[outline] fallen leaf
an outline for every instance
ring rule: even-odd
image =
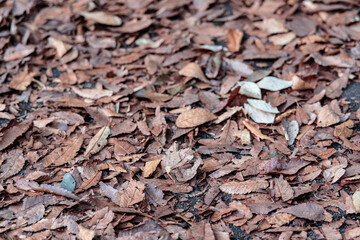
[[[186,128],[195,127],[207,122],[217,119],[216,115],[213,114],[207,110],[202,108],[195,108],[197,109],[192,109],[188,111],[184,112],[180,114],[176,121],[176,126],[180,128]]]
[[[245,194],[258,191],[264,189],[266,189],[269,185],[269,183],[265,180],[246,180],[248,181],[240,182],[236,182],[234,181],[225,183],[220,186],[220,190],[226,193],[231,194]]]
[[[355,206],[356,213],[359,213],[360,211],[360,188],[358,189],[354,192],[354,193],[352,197],[354,208]]]
[[[336,126],[335,125],[334,132],[334,136],[337,137],[341,137],[348,138],[352,135],[353,131],[352,129],[355,125],[353,121],[351,120],[349,120],[345,122]]]
[[[90,156],[88,155],[94,154],[100,151],[107,143],[107,139],[110,134],[110,128],[107,126],[103,127],[98,131],[98,132],[91,140],[88,145],[84,154],[86,156]]]
[[[90,188],[94,186],[100,181],[102,173],[102,171],[98,171],[92,178],[88,178],[90,179],[84,181],[79,188],[80,189],[85,189],[85,190]]]
[[[98,23],[111,26],[120,26],[122,23],[121,18],[118,17],[114,15],[100,11],[96,12],[89,12],[85,11],[80,13],[80,15],[81,15],[87,19],[89,19]]]
[[[163,94],[161,93],[151,92],[144,89],[142,89],[138,91],[133,95],[140,98],[145,98],[156,101],[160,101],[164,102],[168,101],[173,98],[172,97],[171,95]]]
[[[126,22],[123,27],[117,28],[113,30],[125,33],[134,33],[142,30],[149,27],[153,22],[153,20],[146,17],[143,18],[137,21],[137,18],[132,19],[134,20],[128,21]]]
[[[270,38],[269,36],[269,41],[273,43],[274,45],[278,45],[282,46],[287,44],[289,43],[296,38],[296,34],[292,32],[287,32],[289,33],[283,33],[271,36]]]
[[[261,91],[257,84],[256,84],[252,82],[244,82],[240,85],[241,87],[239,91],[239,95],[240,94],[250,97],[258,99],[260,99],[262,98]]]
[[[46,167],[51,165],[58,166],[62,165],[67,163],[75,157],[80,149],[83,143],[83,138],[82,134],[78,135],[80,136],[76,135],[65,143],[65,146],[54,149],[51,153],[46,156],[43,161],[43,165]]]
[[[250,115],[251,119],[257,123],[262,123],[269,124],[274,123],[275,118],[275,114],[274,113],[266,112],[260,110],[256,108],[255,108],[248,104],[244,104],[244,107],[248,114]]]
[[[34,75],[34,73],[23,72],[14,76],[8,87],[19,91],[25,91],[27,88],[31,83],[31,82],[35,80],[33,77]]]
[[[109,90],[91,89],[80,89],[76,87],[72,87],[72,90],[78,95],[82,97],[96,100],[101,98],[104,97],[108,96],[109,97],[113,95],[113,91]]]
[[[230,51],[234,52],[238,52],[240,48],[240,46],[243,36],[243,32],[240,31],[236,29],[229,29],[227,35],[227,46]]]
[[[276,77],[271,76],[267,76],[257,83],[257,84],[259,87],[259,88],[272,91],[279,91],[283,89],[291,87],[293,83],[291,82],[293,81],[287,81],[280,79]]]
[[[314,221],[322,221],[326,218],[325,217],[324,213],[325,211],[323,207],[316,203],[311,202],[308,202],[304,203],[288,207],[284,209],[279,211],[279,212],[283,212],[292,214],[300,218],[302,218]]]
[[[283,225],[288,224],[297,217],[292,214],[286,213],[275,213],[267,217],[267,221],[268,220],[270,224],[278,226],[282,226]]]
[[[294,142],[298,134],[299,130],[299,124],[294,120],[290,120],[286,118],[283,118],[282,121],[282,127],[284,131],[286,140],[287,140],[288,145],[292,145]]]
[[[209,82],[206,78],[200,66],[196,63],[189,63],[179,71],[179,74],[185,76],[199,79],[200,80],[207,83]]]
[[[154,160],[146,162],[142,175],[142,176],[146,178],[147,177],[152,176],[150,175],[154,172],[161,161],[161,159],[156,159],[158,160]]]
[[[297,75],[293,75],[291,78],[292,82],[293,82],[292,87],[293,90],[304,90],[313,89],[313,88],[310,84],[303,80],[299,77]]]
[[[35,46],[29,45],[25,45],[19,44],[15,46],[17,47],[9,47],[7,48],[3,57],[3,60],[7,62],[8,61],[12,61],[23,58],[29,55],[35,51]]]
[[[62,196],[73,199],[79,201],[80,199],[79,197],[67,190],[63,188],[55,186],[53,186],[45,184],[42,184],[38,187],[34,187],[31,189],[38,191],[46,192]]]
[[[280,33],[287,32],[288,30],[283,23],[273,18],[267,18],[260,22],[255,22],[254,25],[262,30],[272,34],[276,33]]]
[[[277,108],[272,106],[271,104],[266,102],[262,100],[252,99],[247,99],[248,103],[253,107],[264,112],[275,113],[279,113],[278,109]]]
[[[6,148],[12,144],[17,138],[21,136],[30,128],[31,124],[28,122],[17,124],[15,120],[12,125],[10,121],[9,125],[2,131],[2,136],[0,140],[0,151],[4,150]]]
[[[1,170],[0,179],[5,180],[10,177],[14,175],[15,175],[21,171],[25,164],[25,159],[21,150],[13,150],[8,153],[9,154],[4,154],[1,156],[5,159],[5,163],[1,165]]]
[[[261,131],[251,124],[246,120],[243,120],[242,122],[255,137],[255,138],[259,140],[260,139],[266,139],[271,141],[275,141],[273,139],[268,136],[265,135],[261,133]]]
[[[321,127],[325,127],[330,126],[339,122],[340,122],[340,118],[333,110],[329,105],[325,105],[327,106],[323,106],[320,110],[317,117],[317,126]]]
[[[95,231],[90,229],[88,229],[84,227],[81,225],[79,225],[79,238],[82,240],[92,240],[95,236]]]
[[[59,58],[63,57],[72,47],[71,45],[63,42],[63,41],[56,39],[52,37],[49,37],[48,40],[49,45],[55,48],[56,50],[56,56]]]
[[[294,196],[294,192],[290,185],[283,177],[283,175],[280,176],[280,177],[275,180],[275,183],[280,192],[281,196],[283,201],[287,201],[293,198]]]
[[[216,52],[218,53],[213,54],[208,60],[206,67],[205,72],[206,77],[211,79],[212,78],[216,78],[219,72],[221,66],[222,60],[222,53],[220,52]]]
[[[318,53],[312,53],[311,55],[317,64],[324,66],[334,66],[347,68],[351,68],[355,64],[355,60],[349,56],[343,51],[339,51],[341,52],[337,55],[329,56],[323,56]]]
[[[233,59],[225,58],[224,60],[228,67],[234,71],[242,76],[248,76],[252,74],[253,72],[253,70],[246,64],[239,60],[235,59]]]

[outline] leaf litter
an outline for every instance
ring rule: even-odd
[[[0,195],[0,236],[11,239],[156,239],[355,239],[360,236],[360,227],[356,217],[360,211],[359,136],[360,113],[358,109],[359,49],[359,21],[356,1],[276,1],[270,0],[248,1],[138,1],[42,1],[1,1],[0,68]]]

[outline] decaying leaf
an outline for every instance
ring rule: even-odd
[[[104,97],[108,96],[108,97],[113,95],[113,91],[109,90],[90,89],[80,89],[76,87],[72,87],[72,90],[78,95],[82,97],[96,100],[101,98]]]
[[[3,57],[3,60],[6,61],[12,61],[20,59],[29,55],[35,51],[35,46],[31,45],[25,45],[19,44],[15,46],[17,47],[9,47],[7,48]]]
[[[64,146],[57,148],[50,153],[44,158],[43,163],[45,167],[52,165],[57,166],[59,166],[67,163],[75,157],[80,149],[83,143],[83,136],[81,133],[80,135],[76,135],[67,141],[64,145]]]
[[[340,118],[333,110],[329,105],[325,105],[327,106],[323,106],[320,110],[317,117],[317,126],[322,127],[326,127],[337,123],[340,122]]]
[[[248,181],[240,182],[236,182],[234,181],[225,183],[220,186],[220,190],[227,193],[232,194],[245,194],[258,191],[264,189],[266,189],[269,185],[269,183],[265,180],[246,180]]]
[[[94,154],[100,151],[107,143],[107,139],[110,134],[110,128],[107,126],[103,127],[102,127],[98,132],[91,140],[85,151],[84,155],[87,156]]]
[[[89,19],[98,23],[111,26],[120,26],[122,23],[121,19],[118,17],[111,14],[100,11],[101,12],[89,12],[83,11],[85,12],[81,12],[80,14],[87,19]]]
[[[196,78],[204,82],[208,82],[208,81],[205,76],[200,66],[196,63],[189,63],[179,71],[179,74],[185,76],[189,77]]]
[[[25,91],[27,88],[31,83],[31,82],[35,80],[33,77],[34,75],[34,73],[23,72],[14,76],[8,87],[19,91]]]
[[[213,114],[207,110],[202,108],[195,108],[197,109],[192,109],[188,111],[181,113],[177,119],[176,122],[177,127],[182,128],[186,128],[195,127],[207,122],[217,119],[216,115]]]
[[[275,180],[275,183],[280,192],[281,196],[283,201],[287,201],[293,198],[294,196],[294,192],[290,185],[283,177],[283,175],[280,176],[280,177]]]
[[[6,148],[12,144],[17,138],[21,136],[29,129],[31,125],[29,122],[25,122],[20,124],[16,124],[15,121],[13,125],[10,123],[7,128],[4,129],[4,131],[2,131],[2,136],[0,139],[0,151],[4,150]]]
[[[154,172],[161,161],[161,159],[157,159],[159,160],[154,160],[147,162],[146,162],[142,175],[144,177],[148,177]]]

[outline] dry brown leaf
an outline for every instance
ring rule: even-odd
[[[243,32],[239,31],[241,30],[233,29],[229,29],[227,36],[227,46],[230,51],[234,52],[238,52],[240,48],[240,46],[243,36]]]
[[[240,139],[241,143],[241,144],[246,145],[252,144],[251,143],[251,138],[249,130],[245,129],[241,130],[240,129],[239,135],[238,135]]]
[[[292,83],[293,81],[292,85],[292,89],[295,90],[304,90],[313,89],[313,88],[310,84],[303,80],[299,77],[296,75],[294,75],[291,77]]]
[[[355,208],[357,214],[358,213],[360,212],[360,188],[358,188],[354,193],[352,197],[353,204]]]
[[[248,76],[252,74],[253,72],[253,71],[250,66],[244,63],[241,60],[233,59],[226,58],[224,59],[228,67],[234,71],[242,76]]]
[[[6,148],[12,144],[16,139],[22,135],[29,129],[31,125],[29,122],[25,122],[20,124],[18,124],[14,121],[15,122],[10,122],[8,126],[2,131],[2,136],[0,140],[0,151],[4,150]]]
[[[82,97],[91,99],[95,100],[99,99],[103,97],[109,97],[113,95],[113,91],[109,90],[91,89],[80,89],[76,87],[72,87],[72,90],[78,95]]]
[[[119,201],[118,205],[121,207],[129,207],[135,204],[140,202],[144,199],[145,195],[144,192],[145,186],[142,182],[133,180],[131,180],[127,186],[124,192],[119,199]]]
[[[87,19],[89,19],[98,23],[111,26],[120,26],[122,23],[121,18],[118,17],[114,15],[100,11],[98,12],[87,12],[85,11],[80,13],[80,15],[81,15]]]
[[[25,164],[25,159],[21,150],[13,150],[6,154],[2,155],[3,158],[4,156],[5,162],[1,167],[1,170],[0,179],[4,180],[20,172],[24,166]]]
[[[346,54],[344,51],[339,51],[341,52],[337,55],[329,56],[323,56],[318,53],[312,53],[311,55],[314,59],[317,64],[324,66],[334,66],[347,68],[351,68],[355,64],[355,60]]]
[[[261,131],[251,124],[250,123],[249,121],[245,120],[242,121],[242,122],[255,137],[255,138],[259,140],[260,139],[266,139],[271,141],[275,141],[273,139],[268,136],[265,135],[261,133]]]
[[[84,227],[81,225],[79,225],[79,238],[82,240],[92,240],[95,236],[95,231],[90,229],[88,229]]]
[[[19,44],[15,46],[17,47],[9,47],[7,48],[3,57],[3,60],[6,61],[12,61],[23,58],[29,55],[34,52],[35,48],[35,46],[29,45],[25,45]]]
[[[334,132],[334,136],[337,137],[343,137],[348,138],[352,135],[353,131],[352,129],[355,125],[353,121],[351,120],[349,120],[345,122],[336,126],[335,127]]]
[[[144,89],[142,89],[140,90],[133,95],[140,98],[145,98],[156,101],[160,101],[165,102],[170,100],[171,98],[172,100],[172,96],[165,94],[153,92],[148,91]]]
[[[211,78],[209,79],[216,78],[219,72],[220,68],[222,64],[222,52],[218,52],[214,54],[208,59],[208,61],[206,66],[205,73],[206,77]]]
[[[325,219],[325,211],[323,207],[316,203],[311,202],[307,202],[305,203],[304,203],[288,207],[284,209],[279,211],[280,212],[284,212],[292,214],[300,218],[302,218],[314,221],[321,221]]]
[[[200,80],[207,83],[209,82],[206,78],[200,66],[196,63],[189,63],[179,71],[179,74],[185,76],[199,79]]]
[[[287,44],[296,38],[296,34],[292,32],[287,32],[289,33],[285,33],[274,35],[270,37],[269,36],[269,41],[273,43],[274,45],[278,45],[282,46]]]
[[[60,58],[66,54],[72,47],[71,45],[63,42],[63,41],[56,39],[52,37],[49,37],[48,40],[49,45],[55,48],[57,54],[55,55],[59,58]]]
[[[142,176],[146,178],[147,177],[152,176],[150,175],[154,172],[161,161],[161,159],[157,159],[159,160],[153,160],[148,162],[147,161],[143,170]]]
[[[114,30],[125,33],[134,33],[142,30],[150,26],[153,22],[153,20],[146,17],[143,18],[137,21],[137,18],[132,19],[134,20],[128,21],[126,22],[123,27],[117,28]]]
[[[177,127],[182,128],[186,128],[195,127],[207,122],[214,120],[218,117],[207,110],[202,108],[195,108],[197,109],[192,109],[188,111],[181,113],[177,119],[176,122]]]
[[[91,187],[96,185],[100,180],[101,179],[102,171],[97,172],[92,178],[91,178],[83,182],[79,188],[82,189],[86,189],[84,190],[91,188]]]
[[[34,75],[34,73],[23,72],[14,76],[8,87],[19,91],[25,91],[27,88],[31,83],[31,82],[35,80],[33,77]]]
[[[272,34],[276,33],[280,33],[287,32],[288,30],[283,23],[273,18],[267,18],[260,22],[255,22],[254,25],[262,30]]]
[[[98,132],[91,140],[88,145],[84,154],[86,156],[90,156],[88,155],[94,154],[100,151],[107,143],[107,139],[111,132],[110,133],[110,129],[108,126],[104,126],[106,127],[101,128]]]
[[[268,220],[270,224],[278,226],[282,226],[283,225],[288,224],[297,217],[293,215],[288,213],[275,213],[271,215],[266,219]]]
[[[220,190],[221,190],[226,193],[233,194],[245,194],[258,191],[264,189],[266,189],[269,185],[269,183],[265,180],[246,180],[248,181],[240,182],[236,182],[234,181],[225,183],[220,186]]]
[[[293,198],[294,196],[294,192],[290,185],[283,177],[283,175],[280,176],[280,177],[275,180],[275,183],[280,192],[281,196],[283,201],[287,201]]]
[[[340,118],[333,110],[329,105],[325,105],[327,106],[323,106],[320,110],[317,117],[317,126],[321,127],[325,127],[330,126],[339,122],[340,122]]]
[[[42,184],[38,187],[34,187],[31,189],[38,191],[46,192],[62,196],[73,199],[79,201],[80,199],[79,197],[67,190],[63,188],[55,186],[53,186],[45,184]]]
[[[52,165],[57,166],[59,166],[67,163],[75,157],[80,149],[83,143],[83,136],[81,133],[80,136],[75,136],[67,141],[64,146],[57,148],[54,150],[44,158],[43,163],[45,167]]]
[[[123,140],[111,139],[112,143],[116,144],[115,145],[114,150],[115,158],[119,159],[117,158],[119,157],[129,155],[136,153],[137,150],[136,149],[133,145],[128,142]]]

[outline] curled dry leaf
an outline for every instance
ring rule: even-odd
[[[102,12],[88,12],[85,11],[80,13],[80,15],[81,15],[87,19],[89,19],[98,23],[111,26],[120,26],[122,23],[122,19],[114,15],[107,13],[100,11]]]
[[[241,30],[233,29],[229,29],[228,33],[227,34],[227,45],[229,50],[233,52],[238,52],[240,48],[240,46],[243,36],[243,32],[239,31]]]
[[[189,63],[179,71],[179,74],[185,76],[199,79],[200,80],[207,83],[209,82],[206,78],[200,66],[196,63]]]
[[[234,181],[225,183],[220,186],[220,190],[226,193],[231,194],[245,194],[258,191],[264,189],[266,189],[269,185],[269,183],[265,180],[246,180],[248,181],[240,182],[236,182]]]
[[[284,118],[282,120],[282,127],[284,131],[286,140],[289,145],[292,145],[294,142],[298,134],[299,130],[299,125],[296,120],[291,120]]]
[[[287,81],[280,79],[276,77],[271,76],[267,76],[257,83],[257,84],[259,87],[259,88],[272,91],[279,91],[283,89],[291,87],[293,83],[291,82],[293,81]]]
[[[34,73],[23,72],[14,76],[8,87],[19,91],[25,91],[27,88],[31,83],[31,82],[35,80],[33,77],[34,75]]]
[[[54,150],[44,158],[43,163],[45,167],[52,165],[57,166],[59,166],[67,163],[75,157],[80,149],[83,143],[83,136],[81,135],[79,136],[77,135],[67,141],[64,146],[57,148]]]
[[[86,156],[90,156],[88,155],[94,154],[100,151],[107,143],[107,139],[111,132],[110,133],[110,129],[108,126],[104,126],[106,127],[101,128],[98,132],[91,140],[88,145],[84,154]]]
[[[252,82],[244,82],[240,85],[241,87],[239,93],[246,96],[258,99],[260,99],[262,98],[261,91],[257,84],[256,84]]]
[[[63,42],[63,41],[56,39],[52,37],[49,37],[48,40],[49,45],[55,48],[56,50],[56,55],[59,59],[60,58],[66,54],[72,47],[71,45]]]
[[[72,87],[72,90],[78,95],[82,97],[96,100],[101,98],[104,97],[108,96],[109,97],[113,95],[113,91],[109,90],[91,89],[80,89],[76,87]]]
[[[207,110],[202,108],[195,108],[197,109],[192,109],[188,111],[181,113],[177,119],[176,122],[177,127],[182,128],[186,128],[195,127],[207,122],[214,120],[218,117]]]
[[[261,131],[251,124],[246,120],[243,120],[242,122],[249,130],[255,137],[257,140],[262,139],[266,139],[271,141],[275,141],[273,139],[268,136],[265,135],[261,133]]]

